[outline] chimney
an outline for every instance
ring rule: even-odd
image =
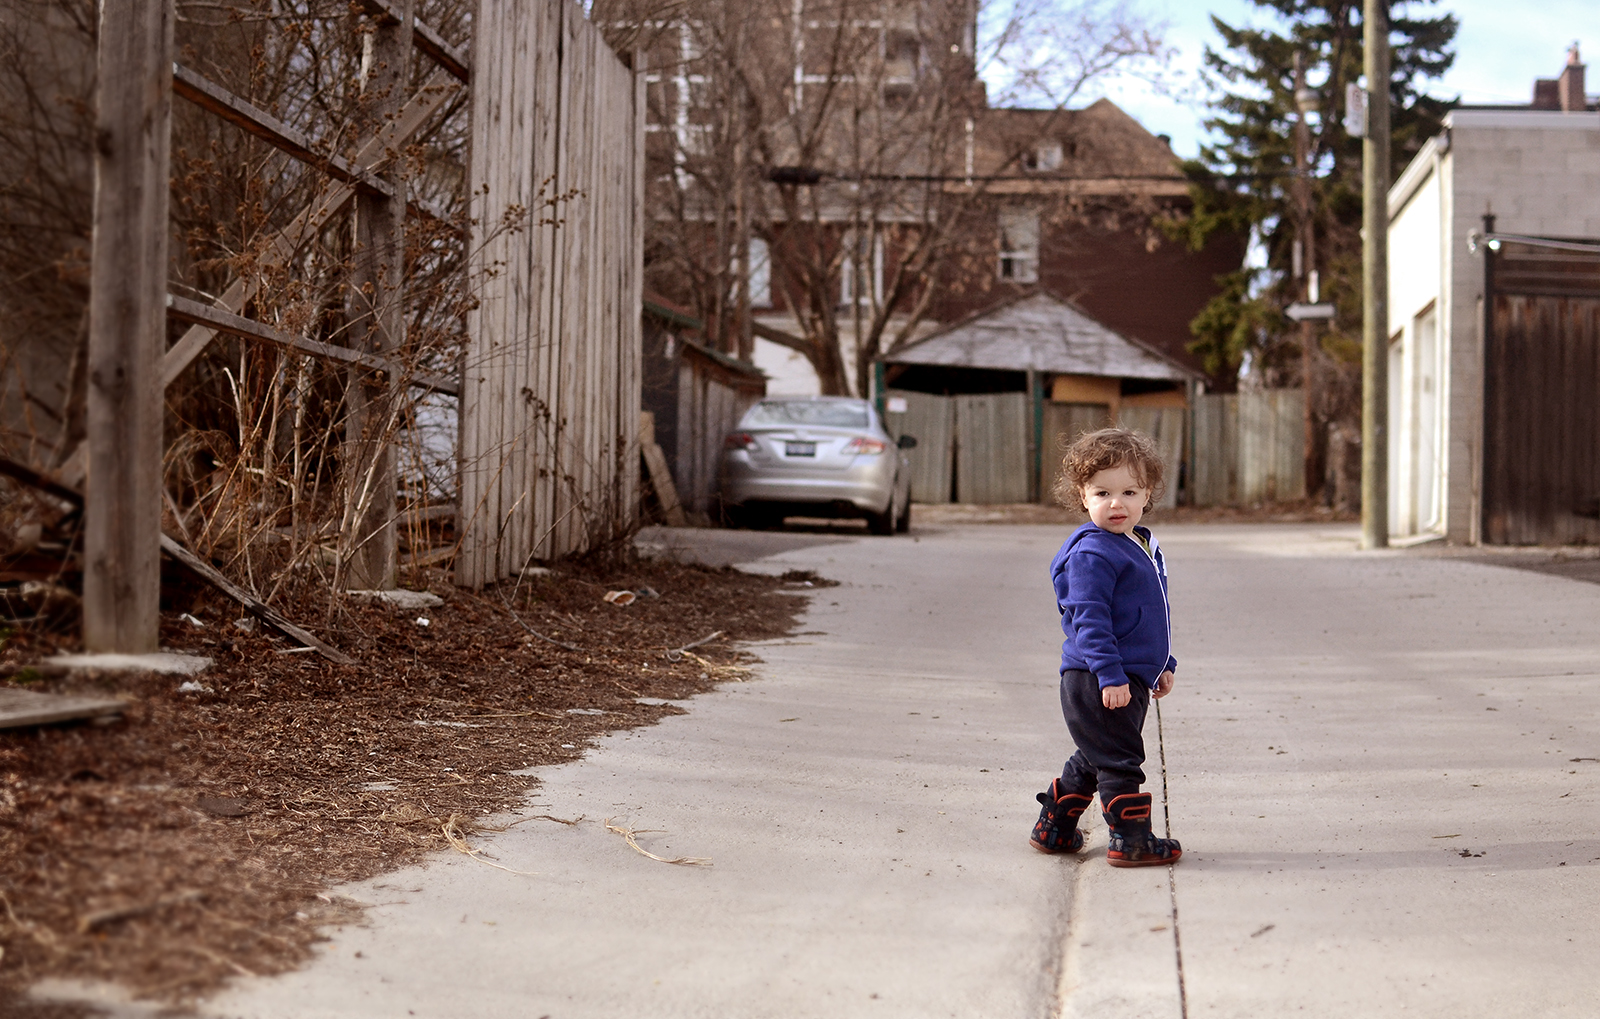
[[[1587,108],[1585,89],[1585,65],[1581,62],[1578,43],[1575,41],[1569,49],[1567,64],[1558,78],[1559,108],[1564,112],[1584,112]]]
[[[1555,111],[1561,109],[1558,82],[1554,79],[1536,79],[1534,85],[1533,99],[1531,105],[1532,110],[1540,110]]]

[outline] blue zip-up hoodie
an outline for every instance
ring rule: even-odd
[[[1106,531],[1090,522],[1075,530],[1051,562],[1051,574],[1066,639],[1063,643],[1061,669],[1087,670],[1097,677],[1101,688],[1125,684],[1134,676],[1154,690],[1162,670],[1177,670],[1177,660],[1171,656],[1170,621],[1166,569],[1159,545],[1146,527],[1135,527],[1152,549],[1148,555],[1134,537]]]

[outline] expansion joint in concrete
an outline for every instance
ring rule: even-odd
[[[1175,867],[1168,866],[1168,877],[1171,916],[1180,1019],[1188,1019],[1186,989],[1180,925],[1180,919],[1175,880]],[[1155,710],[1157,722],[1158,745],[1162,787],[1162,805],[1164,824],[1164,837],[1171,838],[1170,807],[1169,787],[1164,742],[1164,731],[1160,702],[1155,700]]]

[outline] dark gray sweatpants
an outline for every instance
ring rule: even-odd
[[[1063,768],[1062,785],[1068,791],[1090,796],[1098,790],[1103,806],[1119,795],[1139,792],[1146,777],[1142,769],[1145,757],[1142,729],[1149,707],[1151,692],[1143,682],[1135,678],[1129,684],[1131,699],[1126,706],[1115,710],[1104,707],[1098,680],[1091,672],[1067,669],[1061,674],[1060,695],[1063,712],[1070,735],[1077,748]]]

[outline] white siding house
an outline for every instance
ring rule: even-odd
[[[1456,543],[1479,543],[1482,518],[1483,437],[1482,256],[1473,252],[1472,236],[1483,232],[1484,213],[1494,214],[1496,233],[1565,238],[1600,238],[1600,113],[1590,110],[1563,112],[1528,109],[1457,110],[1446,116],[1444,133],[1426,143],[1389,192],[1389,452],[1390,530],[1400,542],[1438,536]]]

